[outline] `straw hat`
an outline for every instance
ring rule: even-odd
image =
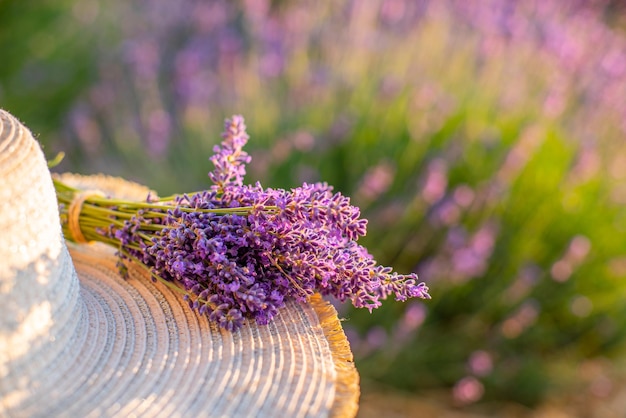
[[[249,323],[236,333],[224,331],[189,309],[180,296],[150,281],[140,269],[131,269],[128,281],[118,277],[114,252],[103,245],[68,245],[62,238],[55,193],[42,151],[27,129],[8,113],[0,109],[0,416],[303,416],[352,416],[356,414],[359,386],[349,347],[333,308],[319,297],[313,297],[308,305],[290,303],[267,327]],[[119,183],[100,177],[86,180],[106,188],[107,184],[119,190]],[[125,193],[139,186],[124,183]]]

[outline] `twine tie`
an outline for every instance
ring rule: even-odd
[[[102,197],[105,195],[101,192],[96,190],[85,190],[75,195],[68,209],[68,224],[70,233],[73,240],[77,243],[87,243],[88,241],[85,237],[80,227],[80,215],[84,202],[90,197],[95,196]]]

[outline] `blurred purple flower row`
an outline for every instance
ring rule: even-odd
[[[605,2],[562,2],[556,1],[488,2],[390,0],[366,3],[345,1],[320,6],[314,2],[224,1],[199,2],[190,0],[166,1],[158,0],[113,6],[108,15],[117,14],[118,32],[100,64],[102,74],[83,104],[76,108],[74,131],[89,150],[99,151],[93,144],[95,133],[85,127],[84,117],[107,122],[127,140],[139,141],[156,157],[164,155],[186,130],[204,131],[206,115],[221,109],[266,104],[269,108],[259,110],[259,116],[279,120],[317,104],[337,106],[340,94],[354,94],[370,73],[381,101],[402,93],[411,95],[419,112],[409,123],[418,125],[416,135],[427,132],[428,117],[423,111],[445,99],[449,113],[465,99],[436,75],[455,63],[455,57],[471,51],[472,57],[464,62],[467,75],[494,92],[494,104],[510,109],[521,104],[537,106],[539,118],[559,118],[568,113],[567,124],[578,140],[595,140],[602,134],[590,128],[598,125],[596,120],[619,122],[624,130],[626,57],[622,35],[598,22],[598,16],[606,7]],[[528,65],[543,69],[535,81],[523,74]],[[432,40],[439,51],[427,51]],[[280,108],[288,114],[273,115]],[[407,57],[398,57],[401,49]],[[502,68],[493,68],[496,61]]]

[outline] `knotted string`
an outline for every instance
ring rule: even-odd
[[[80,227],[80,215],[84,203],[89,197],[96,196],[105,196],[102,192],[95,190],[85,190],[76,194],[70,204],[68,210],[68,221],[69,231],[73,240],[77,243],[86,243],[88,242],[83,233]]]

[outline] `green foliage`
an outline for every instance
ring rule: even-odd
[[[85,5],[96,3],[88,1],[82,5],[73,1],[63,0],[59,1],[3,0],[0,5],[0,106],[18,116],[37,135],[42,135],[48,143],[59,137],[69,109],[74,104],[79,93],[84,92],[88,85],[95,77],[95,52],[90,44],[92,37],[87,21],[79,22],[80,17],[89,19]]]

